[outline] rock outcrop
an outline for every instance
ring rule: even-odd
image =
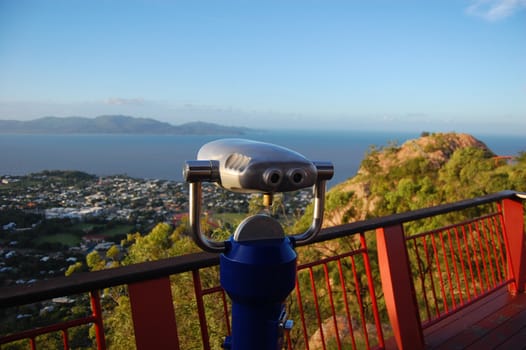
[[[492,156],[492,151],[482,142],[469,134],[453,133],[437,133],[423,136],[417,139],[410,140],[401,145],[391,145],[380,148],[372,148],[363,160],[356,176],[332,188],[328,193],[328,197],[343,193],[352,193],[347,203],[340,203],[332,208],[327,208],[324,223],[326,227],[367,218],[368,214],[373,212],[383,193],[372,193],[371,184],[375,177],[385,176],[398,168],[406,166],[412,160],[419,159],[424,160],[427,166],[437,171],[446,164],[457,149],[472,147],[480,149]]]

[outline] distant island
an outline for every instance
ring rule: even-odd
[[[242,135],[253,130],[243,127],[237,127],[225,126],[212,123],[200,122],[192,122],[179,125],[174,125],[148,118],[138,118],[129,116],[117,115],[107,115],[94,118],[78,117],[44,117],[28,121],[6,120],[0,120],[0,133],[53,134],[143,134],[186,135]]]

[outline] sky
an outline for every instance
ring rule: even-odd
[[[95,117],[99,115],[120,114],[166,121],[176,125],[195,120],[257,128],[449,131],[476,132],[523,133],[526,127],[526,0],[430,0],[426,1],[370,0],[359,1],[309,0],[190,0],[186,1],[150,0],[0,0],[0,119],[30,120],[45,116],[74,116]]]

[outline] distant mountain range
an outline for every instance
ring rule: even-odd
[[[78,117],[67,117],[63,118],[55,117],[45,117],[28,121],[6,120],[0,120],[0,133],[19,133],[42,134],[158,134],[191,135],[241,135],[253,130],[242,127],[231,127],[211,123],[199,122],[192,122],[179,125],[174,125],[147,118],[137,118],[128,116],[116,115],[107,115],[94,118]]]

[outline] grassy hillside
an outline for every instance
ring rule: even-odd
[[[371,147],[365,156],[356,176],[332,188],[327,194],[326,209],[324,226],[332,226],[436,205],[474,197],[506,189],[526,191],[526,154],[522,153],[517,157],[511,160],[500,159],[481,141],[468,134],[450,133],[426,134],[419,138],[408,141],[401,145],[392,144],[382,147]],[[298,229],[308,226],[309,209],[306,216],[297,224]]]

